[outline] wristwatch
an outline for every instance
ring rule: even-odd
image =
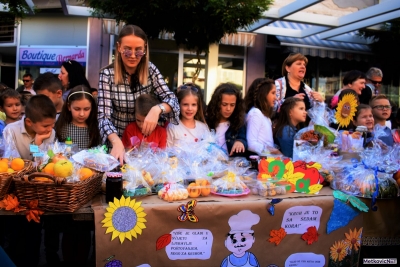
[[[166,111],[165,107],[163,106],[165,105],[160,104],[156,105],[161,109],[161,114],[164,114]]]

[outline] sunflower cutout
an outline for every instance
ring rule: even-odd
[[[142,229],[146,228],[144,223],[148,221],[145,219],[146,213],[143,213],[144,209],[141,205],[141,202],[136,202],[135,199],[126,198],[125,199],[123,195],[120,200],[114,197],[114,202],[109,202],[109,205],[106,209],[105,218],[100,222],[103,223],[103,227],[107,228],[106,233],[107,234],[112,232],[112,236],[111,240],[114,240],[117,236],[122,244],[126,238],[132,241],[132,236],[137,238],[137,234],[142,234]]]
[[[358,102],[355,96],[354,95],[349,93],[350,94],[345,94],[341,100],[339,102],[336,111],[335,118],[337,121],[339,125],[339,127],[347,127],[350,123],[355,115],[358,104]]]

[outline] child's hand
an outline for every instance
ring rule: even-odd
[[[34,143],[39,146],[43,143],[43,140],[50,138],[50,137],[52,133],[52,131],[48,132],[50,133],[44,134],[36,134],[34,139]]]
[[[110,153],[112,156],[118,160],[119,160],[121,167],[124,163],[124,160],[125,150],[124,146],[122,142],[119,138],[116,138],[112,143],[112,149]]]
[[[245,152],[245,148],[242,142],[238,141],[235,141],[235,142],[231,150],[230,155],[231,156],[235,153],[241,153]]]
[[[156,106],[153,106],[145,118],[142,128],[142,134],[146,136],[151,136],[149,135],[153,132],[157,125],[159,119],[160,113],[160,108]]]

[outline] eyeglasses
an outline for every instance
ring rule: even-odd
[[[179,92],[181,90],[186,90],[188,89],[193,91],[197,93],[198,91],[198,89],[195,84],[191,83],[186,83],[182,85],[177,88],[177,92]]]
[[[30,82],[32,80],[23,80],[23,82]]]
[[[375,108],[379,110],[387,109],[391,109],[391,106],[389,105],[377,105],[379,106],[374,106],[373,109],[375,109]]]
[[[140,50],[138,50],[134,52],[130,49],[125,49],[122,53],[125,57],[129,58],[130,57],[134,54],[136,58],[140,58],[144,56],[146,53],[144,51]]]
[[[370,80],[372,84],[377,85],[383,84],[382,83],[382,81],[378,81]]]

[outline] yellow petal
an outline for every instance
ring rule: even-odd
[[[113,214],[108,212],[103,215],[107,218],[111,218]]]
[[[137,222],[137,226],[141,228],[141,229],[145,229],[146,228],[145,224],[141,222]]]
[[[103,226],[104,227],[112,227],[113,225],[112,220],[109,221],[104,223]]]
[[[144,211],[144,208],[140,206],[141,207],[139,207],[136,209],[134,209],[136,213],[140,213],[140,212]]]
[[[116,198],[114,196],[114,203],[118,209],[119,206],[120,208],[120,201]]]
[[[148,221],[144,218],[140,217],[138,217],[137,220],[137,222],[143,222],[143,223]]]
[[[307,167],[310,168],[314,168],[318,169],[318,170],[322,168],[322,165],[319,163],[315,162],[314,164],[310,165],[307,164]]]
[[[132,199],[129,206],[133,209],[136,203],[135,201],[137,200],[133,199]]]
[[[120,233],[119,235],[119,239],[121,243],[122,244],[125,238],[125,233]]]
[[[137,238],[137,234],[135,230],[133,228],[130,232],[133,237]]]
[[[125,237],[131,241],[132,241],[132,236],[130,231],[126,232],[125,233]]]
[[[140,207],[141,203],[142,202],[136,202],[134,206],[133,207],[134,211],[135,210]]]
[[[139,212],[141,213],[137,213],[137,217],[140,218],[144,218],[147,214],[143,212]]]
[[[314,184],[316,185],[309,186],[309,190],[308,194],[314,194],[318,192],[322,189],[323,186],[320,184]]]
[[[109,206],[115,210],[117,209],[117,207],[113,202],[109,202]]]
[[[125,205],[123,206],[129,207],[130,205],[130,200],[131,202],[130,197],[127,197],[125,200]]]
[[[119,201],[120,206],[125,206],[125,199],[123,195]]]
[[[135,232],[139,234],[142,234],[142,229],[139,229],[141,228],[136,225],[134,228]]]
[[[288,173],[293,173],[294,169],[294,166],[292,161],[291,161],[287,162],[287,163],[285,167],[286,170],[287,168]]]
[[[101,223],[103,223],[103,224],[108,222],[113,220],[111,219],[113,218],[106,218],[102,220]]]
[[[112,213],[116,210],[117,209],[115,209],[111,207],[108,207],[106,208],[107,212]]]
[[[121,234],[118,230],[114,230],[112,234],[112,240],[113,240]]]
[[[109,227],[108,229],[107,227],[106,234],[107,234],[112,232],[116,230],[115,229],[114,227]]]

